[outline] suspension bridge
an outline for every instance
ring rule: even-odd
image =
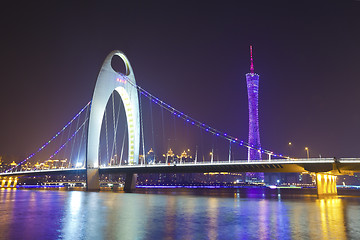
[[[2,187],[16,186],[17,178],[27,176],[37,176],[81,174],[86,176],[86,190],[91,191],[98,191],[100,187],[100,174],[125,173],[125,181],[124,190],[129,193],[135,188],[137,174],[146,173],[194,173],[217,172],[294,172],[298,173],[307,172],[316,173],[317,186],[319,194],[336,194],[336,175],[360,171],[360,158],[317,158],[297,159],[266,149],[252,145],[225,132],[221,131],[193,118],[168,104],[139,86],[136,82],[134,73],[127,57],[121,51],[113,51],[106,58],[98,76],[92,99],[59,131],[36,151],[6,171],[0,174]],[[120,57],[124,63],[126,69],[125,73],[115,71],[112,66],[113,57]],[[260,157],[256,160],[251,160],[247,157],[250,150],[257,152]]]

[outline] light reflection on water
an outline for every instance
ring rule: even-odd
[[[0,239],[156,239],[314,239],[360,239],[360,198],[356,197],[317,199],[313,197],[301,197],[284,199],[280,197],[268,198],[263,198],[261,194],[254,198],[241,198],[239,192],[222,192],[218,189],[205,197],[203,193],[199,194],[194,190],[189,192],[174,191],[163,194],[153,193],[137,193],[131,194],[107,192],[55,191],[20,190],[1,189],[0,194]]]

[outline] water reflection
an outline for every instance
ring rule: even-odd
[[[264,239],[267,235],[269,231],[268,229],[268,225],[270,222],[270,221],[268,213],[268,204],[266,203],[267,202],[263,200],[259,202],[259,215],[258,213],[259,220],[258,218],[259,226],[259,237],[260,239]]]
[[[196,223],[194,223],[194,221],[196,218],[196,216],[194,216],[194,212],[196,212],[196,201],[194,198],[190,198],[189,200],[185,202],[185,206],[184,207],[185,209],[184,214],[185,224],[185,228],[184,239],[191,239],[193,235],[196,230]]]
[[[5,238],[9,238],[11,230],[11,224],[13,220],[13,216],[12,213],[14,208],[15,202],[13,199],[15,198],[16,190],[17,189],[9,189],[1,188],[0,193],[0,204],[1,202],[0,209],[0,231],[1,235]]]
[[[332,198],[315,200],[315,202],[311,201],[301,202],[303,203],[290,204],[292,207],[291,221],[292,235],[296,239],[303,239],[304,237],[310,239],[347,239],[346,226],[346,220],[344,217],[344,212],[345,208],[344,204],[345,200],[335,197]]]
[[[322,235],[325,239],[346,239],[347,236],[346,233],[344,214],[344,210],[343,201],[336,197],[328,199],[319,199],[317,202],[318,206],[320,209],[320,219]]]
[[[26,239],[30,237],[34,239],[203,239],[345,239],[357,239],[360,235],[360,215],[359,198],[335,198],[327,199],[305,198],[289,199],[275,198],[241,198],[238,192],[232,192],[231,195],[209,196],[182,193],[170,194],[132,194],[105,192],[96,193],[75,191],[39,191],[5,190],[0,192],[0,225],[1,237],[8,239]]]
[[[80,236],[82,233],[78,230],[82,230],[80,225],[83,221],[80,221],[81,217],[81,214],[80,209],[81,211],[83,193],[81,192],[73,191],[75,192],[69,192],[69,195],[66,202],[65,201],[66,207],[67,205],[66,210],[64,218],[62,219],[63,225],[63,234],[62,238],[65,239],[71,239],[73,235],[74,236],[79,234],[76,233],[80,232]]]
[[[208,202],[207,212],[209,225],[208,228],[208,238],[211,239],[218,239],[218,220],[219,210],[218,201],[220,201],[216,198],[211,197],[207,202]]]

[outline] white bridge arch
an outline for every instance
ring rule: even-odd
[[[124,53],[114,49],[106,58],[98,76],[94,91],[90,110],[88,132],[87,147],[86,151],[87,185],[88,190],[99,190],[99,152],[100,134],[102,122],[105,111],[106,105],[114,90],[119,93],[120,97],[124,104],[128,129],[128,162],[131,164],[137,164],[139,160],[140,136],[140,120],[139,107],[138,92],[136,88],[136,83],[134,74],[130,64]],[[125,74],[117,72],[112,68],[111,63],[113,56],[119,56],[124,62],[126,69],[126,73]]]

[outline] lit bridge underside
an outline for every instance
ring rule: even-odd
[[[132,165],[128,165],[101,167],[99,169],[99,174],[122,173],[138,174],[145,173],[192,173],[215,172],[277,172],[281,173],[322,172],[326,172],[330,174],[337,175],[351,174],[355,172],[360,172],[360,158],[343,158],[336,161],[332,158],[322,158],[320,159],[275,160],[267,161],[266,160],[258,161],[237,160],[229,162],[206,162],[174,164]],[[62,175],[71,174],[86,174],[86,168],[70,168],[68,169],[58,169],[40,170],[24,171],[5,173],[0,173],[0,177],[15,176],[21,177],[22,176]]]

